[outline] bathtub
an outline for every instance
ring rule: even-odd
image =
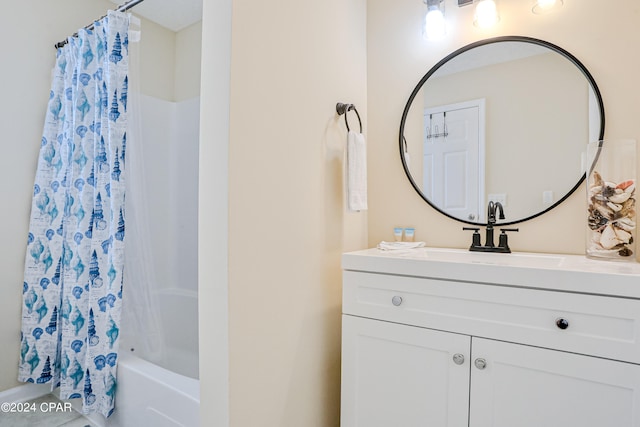
[[[162,357],[153,363],[142,358],[147,356],[139,354],[135,344],[135,339],[130,338],[130,342],[123,341],[120,346],[117,375],[116,408],[112,416],[105,420],[102,416],[88,418],[96,425],[102,427],[132,427],[143,426],[166,427],[199,427],[199,409],[198,348],[197,293],[179,289],[164,289],[156,292],[156,299],[160,309],[164,346]]]
[[[123,342],[119,350],[117,374],[116,408],[112,416],[107,419],[98,414],[86,415],[93,425],[99,427],[138,427],[142,426],[165,427],[198,427],[200,400],[198,372],[197,333],[197,293],[176,289],[158,291],[158,303],[163,313],[163,330],[166,334],[164,354],[161,361],[152,363],[137,355],[135,347]],[[51,392],[50,385],[25,384],[0,393],[0,402],[23,402],[43,396]],[[72,406],[77,412],[82,413],[81,399],[71,399]],[[59,398],[59,388],[52,393]]]
[[[199,380],[181,375],[146,361],[127,352],[123,352],[118,363],[118,388],[116,394],[116,410],[104,425],[108,427],[126,427],[143,426],[166,427],[199,427]]]

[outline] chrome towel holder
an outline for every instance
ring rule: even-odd
[[[356,113],[358,120],[360,129],[360,133],[362,133],[362,124],[360,116],[354,104],[336,103],[336,111],[338,115],[344,115],[345,119],[345,123],[348,131],[351,131],[348,123],[347,113],[350,111],[354,111]]]

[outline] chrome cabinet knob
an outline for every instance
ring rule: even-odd
[[[465,359],[464,355],[459,353],[457,353],[453,355],[453,359],[454,363],[458,365],[462,365],[464,363]]]
[[[402,297],[398,296],[394,296],[392,299],[392,304],[395,306],[399,306],[401,305],[403,301]]]
[[[556,322],[556,325],[559,329],[564,330],[568,328],[569,326],[569,322],[567,319],[561,318],[557,318],[555,324]]]
[[[474,363],[477,369],[478,369],[482,370],[486,368],[487,364],[486,360],[482,358],[479,358],[475,359]]]

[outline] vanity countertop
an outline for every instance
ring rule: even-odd
[[[342,268],[346,270],[471,282],[485,284],[543,289],[554,291],[572,292],[640,299],[640,263],[619,261],[595,260],[579,255],[526,253],[520,252],[508,254],[471,252],[463,249],[425,248],[385,251],[374,248],[342,254]]]

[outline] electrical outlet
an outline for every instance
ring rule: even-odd
[[[554,202],[553,191],[549,190],[547,190],[542,192],[542,201],[544,205],[550,205]]]

